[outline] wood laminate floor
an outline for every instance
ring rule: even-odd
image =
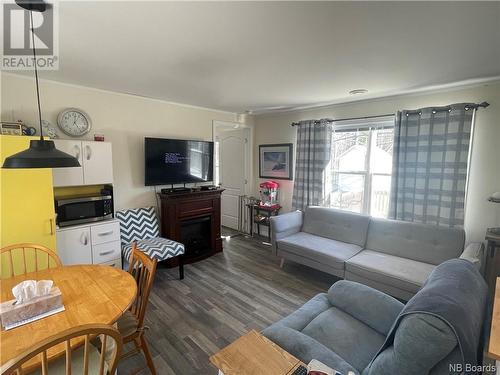
[[[146,338],[149,344],[158,374],[217,374],[216,368],[210,364],[208,357],[230,343],[251,329],[261,330],[292,312],[316,294],[327,290],[338,278],[292,262],[286,262],[283,269],[279,269],[279,259],[271,255],[271,247],[263,245],[261,241],[240,235],[224,241],[224,251],[205,260],[185,266],[185,280],[178,280],[178,270],[165,268],[159,265],[146,316],[146,323],[150,328],[146,333]],[[142,354],[130,358],[120,363],[118,373],[124,375],[145,365]],[[224,234],[235,234],[226,229]],[[146,369],[139,374],[149,374]]]

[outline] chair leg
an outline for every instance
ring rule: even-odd
[[[285,260],[284,258],[281,258],[280,263],[280,268],[283,268]]]
[[[184,279],[184,257],[185,256],[181,255],[179,257],[179,276],[180,280]]]
[[[156,375],[156,371],[153,360],[150,353],[148,345],[145,339],[144,335],[141,335],[140,342],[141,347],[143,352],[146,359],[147,365],[152,375]]]

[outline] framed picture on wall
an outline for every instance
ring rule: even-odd
[[[293,176],[293,143],[286,143],[284,144],[273,144],[259,145],[259,177],[264,178],[281,179],[292,180]]]

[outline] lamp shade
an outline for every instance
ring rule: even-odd
[[[80,164],[76,158],[55,148],[55,143],[51,140],[30,140],[30,146],[28,149],[7,157],[4,162],[2,168],[20,169],[23,168],[48,168],[71,167],[80,167]]]

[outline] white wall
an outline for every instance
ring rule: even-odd
[[[42,118],[48,120],[55,126],[58,113],[68,107],[80,108],[87,112],[91,118],[93,125],[91,132],[84,138],[92,140],[95,133],[103,133],[107,142],[112,142],[114,175],[115,205],[117,209],[156,204],[153,188],[144,186],[144,165],[143,140],[144,136],[207,140],[212,140],[212,120],[231,121],[239,120],[237,114],[170,103],[153,99],[42,80],[41,88]],[[33,77],[1,73],[1,121],[23,120],[28,125],[37,125],[36,97]],[[68,138],[60,133],[61,138]]]
[[[469,195],[466,210],[465,225],[469,240],[483,240],[486,227],[500,226],[500,205],[487,202],[487,198],[493,191],[500,191],[500,82],[496,82],[472,87],[457,88],[452,90],[437,92],[413,94],[367,101],[299,111],[265,114],[255,116],[255,130],[254,175],[258,177],[258,144],[296,142],[296,128],[289,126],[293,122],[309,119],[332,118],[346,118],[395,113],[397,110],[446,105],[459,102],[476,102],[488,101],[492,106],[477,111],[475,136],[470,171]],[[291,210],[291,200],[293,185],[293,181],[280,180],[281,188],[281,202],[284,212]],[[255,193],[258,194],[258,180],[255,185]]]

